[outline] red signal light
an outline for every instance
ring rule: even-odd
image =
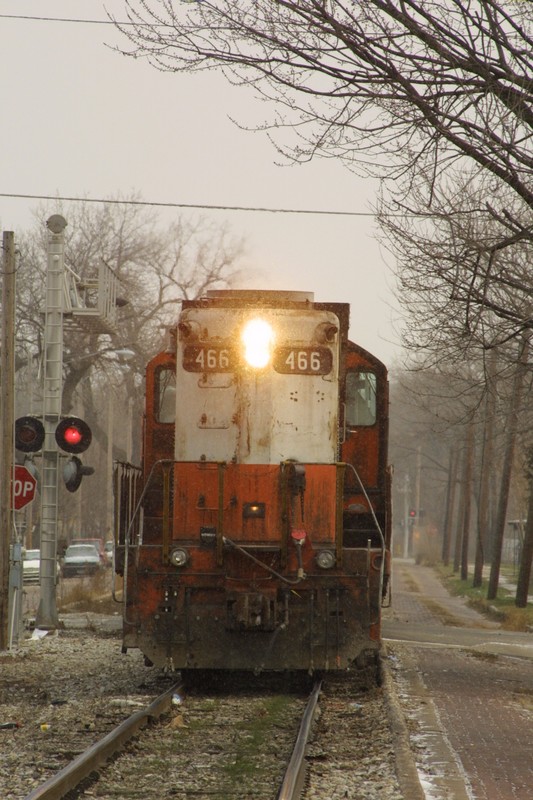
[[[59,447],[66,452],[73,454],[84,452],[89,446],[92,440],[92,435],[91,430],[85,421],[75,417],[69,417],[62,420],[58,425],[55,432],[55,438]]]
[[[66,428],[63,435],[64,441],[71,445],[78,445],[82,439],[82,435],[80,430],[77,427],[71,426]]]

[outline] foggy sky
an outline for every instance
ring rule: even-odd
[[[113,45],[126,45],[112,26],[0,18],[3,119],[0,125],[1,192],[6,193],[102,198],[139,192],[142,199],[153,202],[370,212],[377,185],[354,175],[331,158],[300,166],[276,166],[280,157],[264,134],[242,130],[230,121],[229,116],[246,125],[268,117],[269,111],[245,89],[231,86],[216,74],[193,75],[160,73],[142,60],[129,59],[112,50]],[[395,320],[399,315],[395,302],[392,255],[381,251],[374,237],[377,228],[374,218],[216,211],[183,211],[175,209],[158,211],[164,224],[180,214],[228,225],[235,236],[246,238],[247,287],[289,289],[314,292],[316,300],[351,303],[351,338],[389,365],[400,352]],[[106,20],[105,8],[121,19],[122,0],[47,0],[2,0],[0,14]],[[41,201],[0,197],[0,228],[19,232],[33,225],[32,212]]]

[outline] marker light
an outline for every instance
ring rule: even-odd
[[[187,563],[189,559],[187,551],[181,548],[174,548],[170,554],[170,560],[173,565],[177,567],[184,567]]]
[[[323,569],[328,569],[332,568],[335,564],[335,555],[333,552],[324,550],[319,552],[316,556],[316,562],[319,567]]]
[[[241,337],[245,347],[245,359],[249,365],[255,368],[263,368],[268,364],[271,358],[272,345],[274,340],[274,334],[270,325],[262,319],[254,319],[249,321],[243,329]]]

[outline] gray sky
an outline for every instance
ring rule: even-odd
[[[370,212],[377,185],[353,175],[331,158],[300,166],[277,167],[278,155],[264,134],[241,131],[228,117],[247,123],[269,113],[246,89],[231,86],[216,74],[193,75],[160,73],[142,60],[128,59],[110,49],[115,44],[125,44],[112,26],[6,18],[2,15],[106,20],[105,8],[122,20],[123,0],[3,0],[0,4],[0,72],[2,79],[3,118],[0,127],[0,193],[99,198],[139,193],[142,199],[153,202]],[[252,274],[246,286],[313,291],[316,300],[351,303],[351,338],[390,365],[399,351],[392,256],[379,248],[374,238],[377,227],[373,216],[350,217],[219,211],[186,212],[175,209],[160,211],[163,223],[182,213],[229,225],[234,235],[245,237]],[[33,224],[32,212],[41,201],[0,197],[0,229],[21,231]]]

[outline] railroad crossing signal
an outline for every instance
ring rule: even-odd
[[[85,421],[76,417],[66,417],[57,426],[55,433],[55,438],[59,447],[66,452],[76,454],[83,452],[88,448],[92,440],[92,433],[90,428]]]
[[[15,447],[22,452],[29,453],[41,450],[45,437],[45,431],[44,426],[41,420],[35,417],[29,416],[19,417],[15,422]]]
[[[78,417],[70,416],[61,420],[55,429],[55,440],[60,449],[72,455],[66,464],[62,473],[67,491],[74,492],[79,488],[83,475],[92,475],[94,471],[93,467],[84,466],[76,454],[84,452],[92,442],[92,433],[88,424]],[[25,453],[36,452],[42,449],[45,438],[45,431],[43,423],[40,419],[30,416],[24,416],[15,421],[15,445],[17,449]],[[25,482],[16,482],[18,492],[14,496],[20,504],[23,495],[28,489]],[[17,510],[25,505],[33,499],[33,493],[30,499],[23,501],[21,505],[13,505]]]
[[[77,491],[84,475],[92,475],[95,468],[84,466],[76,454],[84,452],[92,442],[92,433],[88,424],[82,419],[75,417],[66,417],[58,425],[55,432],[55,438],[58,445],[63,451],[72,454],[70,459],[66,463],[63,470],[63,477],[65,485],[68,491],[73,492]]]
[[[17,464],[14,468],[14,473],[12,483],[12,508],[15,510],[20,510],[34,499],[37,480],[25,466]]]
[[[67,490],[74,493],[79,487],[84,475],[90,475],[94,474],[94,467],[84,466],[81,461],[77,456],[72,456],[66,463],[63,470],[63,477]]]

